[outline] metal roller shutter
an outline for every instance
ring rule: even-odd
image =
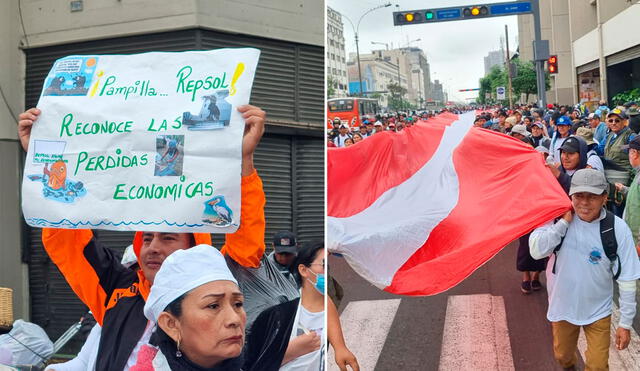
[[[324,145],[320,138],[304,137],[296,139],[294,156],[295,180],[296,193],[295,194],[295,205],[293,209],[294,217],[295,232],[300,242],[304,243],[315,240],[324,240],[324,226],[323,222],[325,213],[324,208]]]
[[[583,65],[576,68],[576,72],[578,75],[592,70],[595,69],[599,68],[599,62],[600,61],[596,60]]]
[[[607,66],[610,66],[628,61],[633,59],[640,58],[640,45],[636,45],[636,46],[629,48],[614,54],[606,57],[606,62]]]

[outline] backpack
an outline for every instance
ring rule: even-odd
[[[621,272],[620,262],[617,253],[617,249],[618,245],[616,240],[614,227],[615,217],[613,213],[607,210],[605,218],[600,221],[600,226],[601,240],[603,248],[607,257],[611,261],[612,269],[612,274],[616,259],[618,262],[618,268],[614,275],[613,279],[617,280]],[[563,236],[559,245],[554,249],[553,253],[555,257],[552,271],[555,275],[556,271],[557,253],[560,249],[564,240],[564,236]]]

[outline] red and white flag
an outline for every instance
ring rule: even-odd
[[[561,215],[571,207],[569,199],[545,165],[541,155],[521,141],[499,133],[473,127],[473,113],[458,115],[445,113],[396,133],[381,133],[347,148],[329,148],[327,161],[328,181],[328,247],[331,252],[342,254],[356,272],[378,287],[392,293],[407,295],[433,295],[451,288],[470,275],[512,241],[553,218]]]

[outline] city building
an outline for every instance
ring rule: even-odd
[[[361,54],[360,57],[363,90],[366,96],[378,98],[381,107],[385,108],[389,108],[389,99],[392,95],[387,87],[391,84],[399,84],[402,88],[407,89],[408,80],[405,74],[401,72],[400,66],[392,60],[383,58],[378,54],[374,53],[372,54]],[[355,53],[351,53],[349,58],[348,69],[350,92],[352,94],[359,94],[360,90],[360,83],[359,79],[357,58]]]
[[[180,51],[238,47],[255,47],[261,50],[250,102],[264,109],[268,116],[265,134],[257,150],[255,162],[263,180],[267,199],[265,211],[267,223],[266,244],[277,230],[292,230],[302,242],[324,238],[324,85],[325,77],[324,28],[324,3],[311,0],[300,0],[295,8],[286,2],[265,3],[257,0],[212,2],[206,1],[175,2],[171,0],[89,1],[76,0],[36,2],[2,1],[0,8],[0,58],[3,68],[0,72],[0,87],[3,99],[0,104],[0,166],[4,175],[0,180],[0,256],[0,287],[13,288],[13,317],[34,322],[43,327],[51,339],[55,340],[87,311],[43,250],[39,229],[26,226],[21,215],[20,194],[24,154],[17,138],[17,115],[28,107],[36,107],[46,75],[56,59],[73,54],[123,54],[156,51]],[[120,253],[132,240],[132,233],[100,231],[100,240]],[[214,235],[214,245],[221,248],[224,235]],[[81,344],[72,341],[70,349],[78,350]]]
[[[484,57],[484,66],[485,76],[489,74],[493,66],[505,66],[505,54],[504,50],[497,50],[495,51],[490,51],[487,56]]]
[[[439,102],[446,102],[446,98],[443,86],[440,82],[440,81],[436,79],[433,83],[432,98],[434,101]]]
[[[345,43],[342,18],[341,14],[327,6],[327,20],[326,60],[327,84],[333,84],[332,94],[327,98],[340,97],[348,96],[348,88],[347,65],[345,47]]]
[[[430,78],[430,68],[425,54],[420,48],[410,47],[396,49],[372,51],[381,58],[387,60],[392,63],[399,65],[400,73],[408,77],[407,82],[407,98],[411,104],[418,106],[422,106],[425,101],[431,98],[431,94],[432,86]]]
[[[558,56],[558,73],[551,76],[551,88],[547,93],[547,101],[565,104],[583,102],[593,107],[601,99],[609,100],[617,94],[640,86],[640,74],[634,72],[640,68],[640,34],[634,31],[632,25],[637,23],[637,19],[640,14],[640,4],[636,1],[618,0],[540,0],[542,38],[550,41],[550,54]],[[521,59],[532,60],[533,18],[529,15],[518,16]]]

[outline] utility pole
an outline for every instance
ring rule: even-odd
[[[397,63],[396,68],[397,66],[398,82],[398,95],[400,103],[400,107],[402,110],[403,106],[403,103],[401,89],[402,89],[401,84],[400,65],[399,56],[397,56]]]
[[[512,108],[513,106],[512,87],[511,68],[510,55],[509,48],[508,27],[509,26],[505,25],[506,50],[506,66],[508,81],[508,87],[509,107]]]

